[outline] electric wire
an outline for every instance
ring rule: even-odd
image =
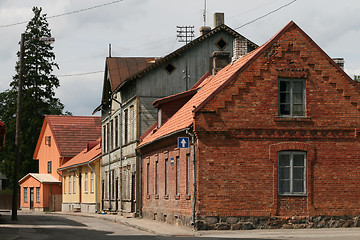
[[[111,2],[98,5],[90,7],[77,10],[69,12],[45,17],[48,19],[50,19],[64,16],[78,13],[86,11],[91,10],[102,7],[118,3],[123,1],[125,0],[116,0],[118,1],[113,1]],[[24,22],[20,22],[11,24],[4,25],[0,25],[0,28],[4,28],[13,26],[25,24],[29,22],[30,21],[22,21]]]

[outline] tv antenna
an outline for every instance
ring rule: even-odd
[[[206,17],[207,7],[206,0],[204,0],[204,4],[203,17],[203,26],[206,26]]]
[[[177,26],[177,32],[178,42],[185,42],[186,44],[193,40],[194,36],[194,26]]]

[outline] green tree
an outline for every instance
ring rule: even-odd
[[[354,75],[354,81],[360,82],[360,75]]]
[[[58,68],[52,46],[40,40],[43,37],[51,37],[51,31],[47,23],[46,14],[41,13],[42,9],[34,6],[33,10],[34,16],[27,25],[25,32],[23,71],[23,90],[22,103],[21,126],[20,152],[21,154],[19,172],[20,179],[29,172],[37,172],[38,162],[33,160],[33,154],[45,115],[49,114],[54,115],[59,115],[63,114],[64,105],[55,96],[54,90],[59,87],[59,80],[52,73],[54,67]],[[10,85],[10,89],[0,93],[0,119],[5,123],[7,128],[6,145],[5,150],[0,153],[0,170],[11,179],[13,169],[15,156],[15,144],[16,110],[18,85],[19,61],[17,61],[15,68],[16,72]],[[16,55],[20,57],[20,51]],[[11,186],[14,183],[10,182]]]

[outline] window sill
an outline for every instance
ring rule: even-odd
[[[312,121],[311,117],[299,116],[275,116],[274,119],[275,122],[310,122]]]
[[[169,195],[164,195],[164,199],[168,200],[169,199]]]
[[[180,199],[180,195],[175,195],[175,200],[179,200]]]
[[[154,197],[155,199],[159,199],[159,195],[155,195]]]
[[[147,195],[146,198],[149,199],[150,199],[150,195]]]
[[[292,194],[288,193],[290,194],[278,194],[279,197],[307,197],[307,194]]]
[[[191,195],[186,195],[185,198],[186,200],[190,200],[191,199]]]

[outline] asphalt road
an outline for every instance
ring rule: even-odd
[[[289,230],[284,229],[274,230],[229,231],[212,231],[192,232],[197,236],[172,236],[170,231],[168,236],[162,236],[143,231],[117,223],[101,219],[89,217],[51,214],[32,212],[20,212],[18,214],[18,221],[15,222],[11,221],[11,212],[0,212],[0,240],[34,239],[38,240],[47,239],[71,240],[84,239],[101,239],[148,240],[162,240],[166,239],[189,240],[199,238],[203,240],[230,239],[255,240],[294,240],[298,239],[315,240],[360,240],[360,228],[320,229],[311,229]]]

